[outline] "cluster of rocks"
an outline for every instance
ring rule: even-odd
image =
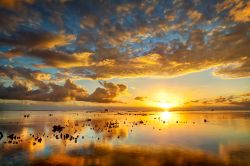
[[[30,116],[30,114],[26,114],[25,113],[24,118],[29,118]]]

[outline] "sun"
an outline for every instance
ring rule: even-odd
[[[164,109],[169,108],[176,106],[174,105],[176,104],[164,102],[160,102],[157,104],[159,106],[157,107],[166,108]]]
[[[154,96],[154,104],[155,106],[160,108],[167,109],[178,106],[180,102],[180,97],[176,96],[177,95],[161,92],[160,93],[156,93]]]
[[[184,102],[182,102],[182,98],[181,97],[171,93],[168,93],[160,91],[161,92],[157,91],[159,92],[153,92],[150,97],[147,98],[147,100],[145,100],[143,104],[145,104],[147,106],[153,107],[157,107],[165,110],[169,110],[170,108],[182,106],[180,105]]]

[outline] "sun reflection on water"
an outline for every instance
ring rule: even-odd
[[[118,162],[125,163],[129,165],[147,165],[149,158],[153,162],[159,165],[166,165],[166,161],[171,161],[171,165],[179,166],[188,163],[196,163],[197,160],[203,161],[205,157],[208,166],[218,162],[222,165],[230,166],[231,161],[233,166],[244,165],[249,161],[249,118],[249,112],[226,113],[214,112],[191,112],[170,111],[166,109],[162,112],[133,112],[129,111],[107,112],[53,112],[53,116],[48,116],[48,112],[44,112],[30,111],[32,116],[23,123],[23,116],[16,114],[14,119],[12,114],[8,113],[10,121],[0,121],[0,131],[5,135],[0,142],[1,151],[0,152],[2,163],[9,163],[11,156],[20,158],[15,162],[31,163],[35,165],[100,165],[103,163],[112,163],[110,165],[119,165]],[[238,153],[242,154],[243,151],[246,155],[242,157],[241,163],[233,163],[231,156],[235,154],[234,159],[238,162]],[[53,125],[59,125],[64,127],[62,131],[53,132]],[[215,140],[213,146],[219,149],[210,149],[210,140]],[[74,139],[63,138],[67,133]],[[10,139],[11,134],[21,138]],[[138,164],[137,159],[146,158]],[[235,144],[228,144],[229,140],[233,140]],[[208,122],[204,123],[204,118],[208,119]],[[28,120],[33,123],[27,125]],[[202,144],[202,146],[197,146],[197,143]],[[171,146],[170,150],[165,148]],[[233,133],[237,132],[237,137]],[[40,143],[37,138],[41,138]],[[150,163],[148,165],[158,165]],[[179,164],[180,159],[183,163]],[[219,154],[218,158],[214,156]],[[130,159],[126,156],[132,156]],[[211,152],[212,156],[207,151]],[[161,162],[164,158],[164,162],[160,163]]]
[[[161,113],[160,116],[162,120],[169,121],[171,119],[172,115],[172,113],[168,111],[165,111]]]

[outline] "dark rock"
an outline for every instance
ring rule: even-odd
[[[30,116],[30,114],[28,114],[23,116],[26,118],[29,118]]]
[[[17,138],[16,137],[14,134],[13,134],[10,135],[6,137],[10,139],[12,140]]]
[[[63,127],[59,125],[57,126],[58,125],[54,125],[53,128],[52,132],[53,131],[54,132],[58,131],[59,133],[66,127]]]
[[[65,134],[67,135],[64,135],[64,139],[68,139],[70,135],[69,134]]]
[[[0,142],[3,137],[3,134],[0,130]]]
[[[38,138],[38,142],[41,143],[42,142],[42,138]]]

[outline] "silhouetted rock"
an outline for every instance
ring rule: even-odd
[[[105,113],[106,112],[110,111],[108,109],[104,109]]]
[[[38,142],[41,143],[42,142],[42,138],[38,138]]]
[[[12,140],[17,138],[16,137],[14,134],[13,134],[10,135],[6,137],[10,139]]]
[[[3,137],[3,134],[0,130],[0,142]]]
[[[68,139],[70,135],[69,134],[65,134],[64,137],[64,139]]]
[[[29,118],[31,116],[28,114],[23,116],[25,117],[23,118]]]
[[[208,122],[206,121],[208,120],[204,119],[204,123]]]
[[[66,127],[63,127],[59,125],[57,126],[58,125],[54,125],[53,128],[52,132],[53,131],[54,132],[58,131],[59,133]]]

